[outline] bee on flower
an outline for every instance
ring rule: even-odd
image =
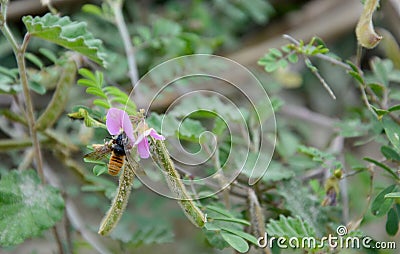
[[[145,159],[149,158],[150,154],[150,146],[148,141],[148,137],[150,136],[157,140],[165,140],[165,137],[157,133],[153,128],[149,128],[145,121],[143,117],[139,118],[134,121],[137,125],[134,130],[131,120],[126,112],[123,110],[115,108],[110,108],[107,113],[106,120],[107,131],[113,136],[120,135],[123,131],[129,139],[129,147],[133,148],[136,147],[140,158]]]

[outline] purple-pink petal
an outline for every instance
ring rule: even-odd
[[[106,119],[106,123],[107,129],[111,135],[117,135],[121,133],[121,130],[123,130],[129,139],[132,144],[134,142],[133,127],[130,121],[128,114],[123,110],[122,110],[115,108],[110,108],[107,113]]]
[[[152,128],[151,127],[149,135],[158,140],[165,140],[165,137],[159,134]]]
[[[122,126],[122,128],[125,133],[130,140],[133,144],[135,140],[134,138],[133,131],[133,127],[128,115],[125,111],[122,112],[124,113],[121,120]]]
[[[134,145],[138,145],[140,143],[146,138],[145,134],[142,134],[138,136],[134,144]]]
[[[124,113],[126,113],[122,110],[115,108],[110,108],[107,113],[106,120],[106,124],[108,132],[112,135],[116,135],[119,134],[122,128],[122,118]]]
[[[141,158],[146,159],[149,157],[150,153],[149,148],[149,144],[147,138],[143,138],[141,142],[137,144],[137,149],[138,153]]]

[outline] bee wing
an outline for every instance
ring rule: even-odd
[[[94,150],[94,151],[85,155],[84,158],[90,160],[98,161],[104,159],[111,151],[111,147],[108,145],[107,144],[103,145],[97,144],[92,145]]]
[[[125,167],[129,167],[132,171],[133,170],[136,175],[146,175],[145,171],[143,169],[139,164],[138,162],[133,159],[131,154],[129,153],[131,152],[126,152],[126,156],[127,164],[126,162]]]

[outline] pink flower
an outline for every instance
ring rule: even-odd
[[[165,140],[165,137],[157,133],[153,128],[149,128],[141,133],[138,137],[134,145],[137,145],[137,150],[140,157],[144,159],[148,158],[150,154],[149,143],[147,138],[149,135],[155,139],[160,140]]]
[[[131,143],[135,143],[135,139],[133,133],[133,127],[128,115],[124,110],[122,110],[115,108],[110,108],[107,113],[106,120],[106,124],[108,132],[112,135],[119,135],[123,131],[129,139]]]

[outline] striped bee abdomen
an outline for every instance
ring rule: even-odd
[[[114,176],[117,175],[124,165],[125,161],[125,155],[121,155],[117,154],[113,151],[112,152],[108,167],[108,172],[109,174]]]

